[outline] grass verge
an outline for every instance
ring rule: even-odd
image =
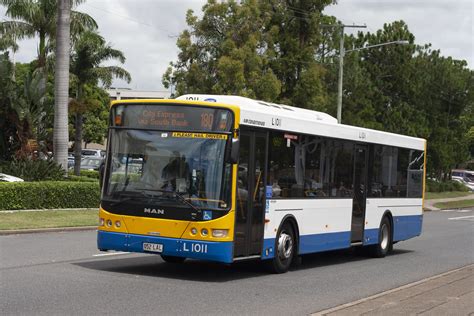
[[[474,207],[474,199],[470,199],[468,200],[461,200],[457,201],[443,202],[435,203],[434,206],[441,209],[450,209],[470,207]]]
[[[439,199],[448,198],[461,197],[471,195],[474,197],[474,194],[470,192],[454,191],[449,191],[445,192],[426,192],[425,197],[427,199]]]
[[[22,212],[22,211],[10,213],[4,212],[0,212],[0,230],[32,229],[45,228],[70,227],[93,226],[98,224],[98,210],[62,210],[58,211],[34,211]]]

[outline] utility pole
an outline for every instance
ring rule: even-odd
[[[346,25],[342,24],[340,25],[335,25],[335,27],[340,27],[341,32],[339,57],[339,74],[338,87],[337,110],[337,119],[338,123],[341,123],[342,115],[342,99],[343,77],[343,67],[345,51],[344,44],[344,29],[347,28],[366,28],[366,25]]]

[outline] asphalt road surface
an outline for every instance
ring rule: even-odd
[[[422,237],[396,244],[393,254],[383,259],[374,259],[358,255],[349,250],[305,256],[300,266],[285,274],[279,275],[268,274],[262,266],[255,262],[242,263],[231,266],[190,260],[176,265],[164,263],[159,256],[138,254],[101,253],[96,250],[95,231],[0,236],[0,315],[61,315],[72,314],[88,315],[101,313],[118,315],[207,314],[307,314],[355,300],[469,264],[474,263],[474,210],[425,213]]]

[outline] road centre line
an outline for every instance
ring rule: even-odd
[[[130,254],[130,252],[115,252],[111,253],[106,253],[94,254],[93,257],[109,256],[116,255]]]
[[[461,220],[470,218],[474,218],[474,215],[470,215],[472,216],[466,216],[458,217],[448,218],[448,220]]]

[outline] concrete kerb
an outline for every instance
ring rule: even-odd
[[[332,314],[344,314],[342,310],[348,310],[351,308],[379,298],[393,294],[397,292],[425,284],[431,281],[439,279],[443,277],[448,276],[461,271],[472,268],[474,264],[468,264],[468,265],[449,271],[436,275],[414,282],[392,289],[383,292],[364,298],[351,302],[320,311],[311,314],[311,316],[322,316]]]

